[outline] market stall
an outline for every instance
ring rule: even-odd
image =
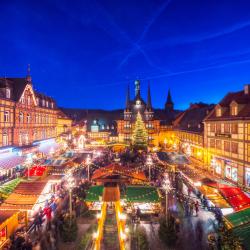
[[[142,213],[158,213],[160,210],[160,197],[158,191],[155,187],[145,186],[127,186],[125,190],[125,195],[121,198],[127,208],[127,213],[131,213],[134,208],[139,208]]]
[[[48,200],[50,199],[53,193],[53,187],[54,181],[32,181],[30,182],[22,182],[17,185],[17,186],[5,201],[1,204],[0,209],[0,211],[7,210],[12,210],[27,211],[28,213],[28,217],[32,217],[34,213],[38,211],[40,207],[43,208]]]
[[[99,210],[101,209],[102,199],[103,192],[104,188],[104,186],[100,185],[102,186],[91,186],[87,192],[86,192],[87,194],[85,200],[89,208],[89,209],[94,210]]]
[[[19,228],[27,225],[27,216],[26,212],[21,212],[17,210],[7,210],[5,211],[0,211],[0,250],[5,244],[7,240],[8,242],[9,237]]]
[[[46,175],[47,169],[45,166],[34,166],[30,168],[25,171],[25,176],[28,177],[42,177]]]
[[[224,217],[224,220],[227,228],[232,230],[232,233],[239,238],[243,245],[244,245],[245,249],[250,249],[250,208],[249,208],[242,210],[228,215]]]

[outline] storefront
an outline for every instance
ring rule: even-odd
[[[250,167],[249,167],[245,169],[245,182],[247,187],[250,187]]]
[[[223,165],[224,164],[224,160],[214,157],[211,162],[212,167],[215,173],[219,175],[223,174],[222,173]]]
[[[236,182],[238,181],[238,171],[237,164],[229,161],[225,161],[225,177]]]

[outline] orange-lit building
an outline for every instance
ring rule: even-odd
[[[218,103],[208,117],[204,120],[205,130],[205,135],[204,139],[208,157],[208,164],[210,165],[211,171],[221,177],[232,181],[236,183],[250,187],[250,85],[245,85],[244,90],[236,92],[230,92]]]
[[[133,100],[130,99],[130,92],[128,87],[126,102],[126,106],[123,113],[123,119],[117,119],[117,132],[119,136],[119,140],[125,142],[130,143],[132,139],[132,134],[134,129],[136,117],[139,111],[140,112],[146,127],[148,134],[148,141],[149,145],[159,145],[159,137],[160,131],[161,121],[166,119],[168,115],[167,109],[173,112],[173,103],[171,99],[170,92],[169,94],[169,98],[166,104],[166,109],[164,110],[159,110],[155,111],[152,105],[150,88],[148,85],[148,91],[147,102],[145,102],[141,96],[140,87],[140,81],[136,79],[135,84],[135,96]],[[163,112],[163,117],[160,117]]]
[[[26,78],[0,78],[0,105],[1,103],[0,112],[0,147],[9,146],[19,146],[32,144],[35,141],[56,137],[57,113],[56,103],[52,98],[34,91],[31,77],[28,71],[28,74]]]

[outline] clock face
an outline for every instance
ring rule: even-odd
[[[140,100],[137,100],[136,103],[136,105],[140,105],[141,104]]]

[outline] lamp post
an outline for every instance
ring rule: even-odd
[[[167,173],[166,172],[163,184],[163,189],[165,190],[166,200],[166,222],[168,218],[168,194],[171,189],[171,186],[169,177]]]
[[[70,174],[68,178],[67,179],[68,182],[67,185],[69,192],[69,208],[70,220],[70,224],[71,226],[72,218],[72,190],[75,184],[74,179],[71,174]]]
[[[87,168],[88,178],[88,182],[90,179],[90,173],[89,168],[91,161],[90,157],[88,154],[86,161]]]
[[[151,156],[152,155],[148,155],[146,163],[147,166],[148,164],[149,170],[149,181],[151,181],[151,167],[153,163]]]

